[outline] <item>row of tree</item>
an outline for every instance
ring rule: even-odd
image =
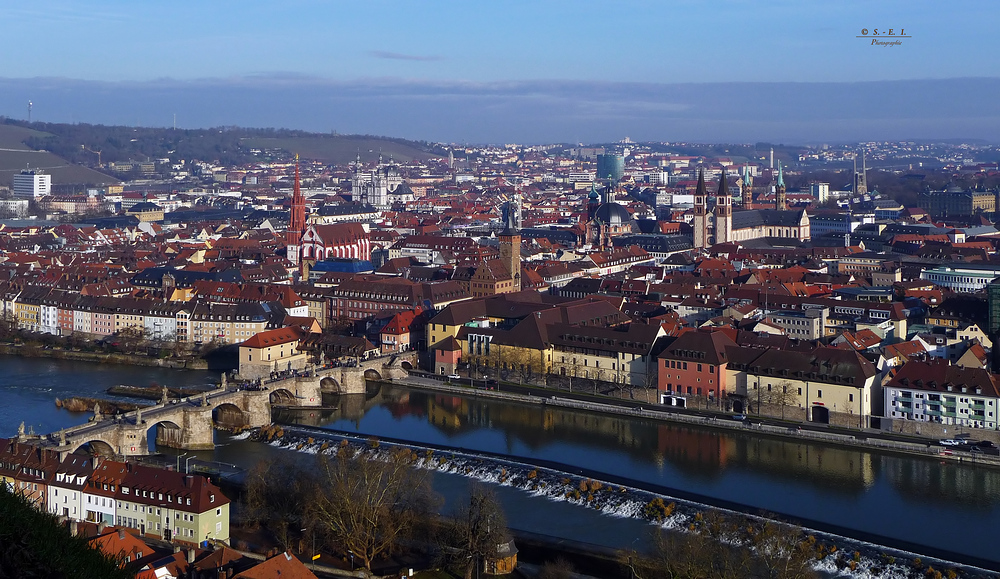
[[[439,564],[468,578],[510,540],[503,508],[487,487],[473,483],[467,500],[447,520],[437,515],[443,501],[431,489],[429,469],[416,467],[419,460],[435,461],[432,450],[420,455],[407,448],[381,448],[375,438],[362,447],[344,442],[317,455],[292,455],[278,461],[262,461],[249,471],[238,511],[241,525],[252,528],[264,526],[288,549],[298,537],[301,552],[311,544],[334,553],[349,554],[359,567],[371,570],[373,565],[405,548],[436,552]],[[840,569],[861,570],[861,553],[841,551],[794,526],[766,517],[756,517],[710,510],[689,518],[682,529],[666,530],[660,525],[674,515],[674,504],[656,498],[644,508],[644,516],[655,523],[649,551],[623,550],[618,555],[622,575],[635,579],[662,577],[674,579],[733,579],[747,577],[767,579],[811,579],[817,576],[817,562],[827,559]],[[546,567],[546,576],[567,577],[570,566],[563,562]],[[267,437],[282,436],[280,426],[265,428]]]
[[[371,571],[373,563],[408,546],[436,546],[441,563],[470,577],[477,566],[496,554],[499,547],[510,540],[503,511],[493,494],[483,486],[473,485],[467,502],[458,509],[452,519],[440,520],[436,515],[443,501],[432,491],[428,470],[414,467],[419,457],[413,450],[398,448],[382,450],[373,439],[366,448],[351,446],[345,441],[329,456],[322,452],[314,459],[300,456],[276,462],[262,461],[248,472],[241,508],[242,523],[251,527],[263,525],[273,532],[278,541],[288,547],[299,530],[306,532],[316,545],[351,556],[362,567]]]

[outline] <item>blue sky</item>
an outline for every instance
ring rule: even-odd
[[[485,99],[483,114],[503,109],[504,114],[544,115],[536,100],[564,100],[576,110],[602,110],[610,103],[664,118],[679,115],[696,103],[632,98],[621,88],[631,83],[668,86],[691,83],[743,83],[749,100],[762,100],[757,83],[876,83],[867,89],[886,89],[879,81],[997,77],[995,59],[1000,43],[990,25],[1000,10],[992,1],[929,2],[925,1],[829,2],[787,1],[521,1],[481,2],[356,0],[352,2],[292,0],[270,1],[77,2],[36,0],[0,7],[4,28],[2,73],[14,94],[0,95],[0,115],[20,116],[21,100],[33,99],[38,120],[121,122],[100,107],[100,92],[145,91],[172,92],[186,108],[179,124],[252,124],[254,110],[236,102],[221,103],[206,93],[201,109],[220,108],[222,115],[199,114],[198,83],[244,88],[257,111],[296,103],[268,102],[257,81],[273,86],[354,93],[365,90],[384,107],[366,107],[365,116],[319,119],[322,111],[302,107],[297,117],[260,116],[300,128],[367,132],[365,125],[383,130],[386,118],[399,118],[399,136],[420,138],[409,115],[439,114],[448,108],[440,93],[468,108]],[[519,135],[495,130],[505,119],[493,124],[478,122],[424,138],[478,141]],[[550,139],[536,133],[522,138],[564,141],[593,136],[580,115],[553,125]],[[864,29],[904,29],[909,36],[901,46],[879,47],[856,37]],[[93,105],[73,107],[67,80],[92,81]],[[919,124],[935,103],[910,111],[914,136],[941,132]],[[162,119],[168,112],[135,106],[117,114]],[[623,120],[617,138],[648,126]],[[579,87],[580,93],[538,91],[554,85]],[[829,116],[817,109],[809,119],[820,123]],[[909,99],[912,95],[888,93],[882,99]],[[992,120],[986,120],[983,132],[992,132]],[[789,139],[809,136],[788,131]],[[979,104],[969,103],[974,118]]]

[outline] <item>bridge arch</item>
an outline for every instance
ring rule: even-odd
[[[401,362],[401,368],[404,370],[408,371],[413,369],[413,368],[412,364],[407,360],[405,360]]]
[[[371,368],[365,370],[364,375],[365,380],[381,380],[383,379],[381,374],[378,370]]]
[[[272,390],[269,396],[269,400],[272,405],[283,405],[288,406],[297,404],[296,396],[290,390],[283,388]]]
[[[227,402],[217,405],[212,411],[212,417],[214,428],[225,429],[234,429],[243,428],[249,426],[249,421],[245,412],[236,405],[232,403]]]
[[[341,386],[339,382],[335,379],[331,377],[327,376],[320,380],[320,388],[321,392],[340,393],[342,392]]]
[[[73,452],[75,454],[83,454],[91,456],[113,457],[116,456],[115,449],[106,441],[98,439],[93,439],[79,444]]]
[[[183,429],[175,422],[171,420],[160,420],[150,425],[146,430],[147,449],[151,452],[156,452],[157,448],[164,447],[178,449],[183,448]]]

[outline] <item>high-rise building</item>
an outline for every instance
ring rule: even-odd
[[[51,175],[43,174],[37,171],[22,170],[19,174],[14,175],[13,180],[13,195],[18,198],[27,199],[37,199],[51,194]]]
[[[829,183],[812,183],[810,186],[810,195],[817,200],[817,202],[821,204],[826,202],[829,198]]]
[[[597,157],[597,179],[604,179],[610,178],[614,182],[620,181],[624,175],[624,156],[619,154],[599,154]]]

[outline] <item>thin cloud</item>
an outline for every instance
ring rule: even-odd
[[[419,61],[439,61],[445,59],[441,56],[435,55],[414,55],[378,50],[369,51],[370,56],[381,59],[396,60]]]

